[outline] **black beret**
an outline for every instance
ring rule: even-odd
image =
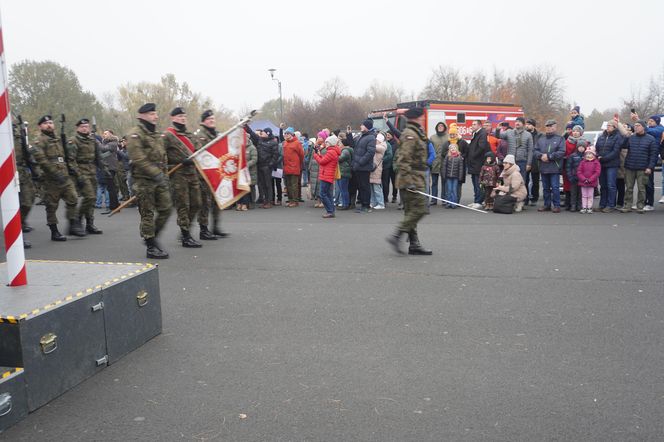
[[[40,125],[48,121],[52,121],[53,119],[51,115],[43,115],[38,121],[38,125]]]
[[[147,113],[156,111],[156,104],[154,103],[146,103],[140,107],[138,111],[139,114]]]
[[[171,116],[176,116],[184,114],[186,114],[186,113],[183,108],[179,107],[175,107],[170,113]]]
[[[416,108],[411,108],[407,110],[404,114],[406,118],[411,119],[415,119],[420,117],[424,114],[424,110],[423,108],[415,107]]]
[[[537,124],[536,120],[532,118],[528,118],[527,120],[526,118],[526,124],[529,124],[533,126],[537,126]]]
[[[83,124],[88,124],[91,122],[88,119],[84,118],[82,118],[74,125],[77,126],[77,127]]]
[[[211,110],[206,110],[202,113],[201,118],[201,122],[205,121],[208,118],[214,115],[214,112]]]

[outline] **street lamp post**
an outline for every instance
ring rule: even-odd
[[[277,81],[279,91],[279,95],[280,117],[280,123],[283,122],[283,110],[282,89],[282,85],[280,80],[274,77],[274,72],[277,70],[274,68],[268,69],[269,73],[270,71],[271,78],[272,80]]]

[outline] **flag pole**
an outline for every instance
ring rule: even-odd
[[[243,118],[229,129],[216,137],[211,141],[200,149],[191,154],[187,159],[192,159],[201,153],[213,146],[216,142],[225,137],[238,128],[248,123],[259,111],[255,110],[252,110],[249,115]],[[131,204],[136,200],[136,196],[133,196],[115,209],[107,216],[110,217],[119,212],[126,207]],[[169,176],[183,166],[181,162],[167,172],[167,176]]]
[[[7,264],[8,280],[8,286],[18,286],[27,285],[27,277],[19,198],[19,178],[15,162],[12,126],[9,103],[7,74],[3,40],[1,19],[0,21],[0,94],[0,154],[0,209],[2,213],[2,221]]]

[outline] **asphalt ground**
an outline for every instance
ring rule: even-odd
[[[309,201],[305,207],[223,213],[223,226],[232,236],[191,250],[179,247],[174,215],[162,239],[172,258],[159,263],[164,333],[40,409],[1,435],[0,439],[16,441],[196,440],[235,441],[531,441],[548,440],[619,441],[664,440],[664,252],[664,205],[647,214],[539,214],[533,208],[516,215],[485,214],[434,207],[418,228],[423,244],[435,251],[428,257],[396,256],[384,241],[402,215],[392,203],[387,210],[364,214],[338,212],[338,218],[325,221]],[[144,247],[138,237],[138,212],[131,208],[112,218],[96,216],[104,235],[51,243],[42,206],[36,206],[28,221],[37,229],[25,236],[33,245],[27,258],[144,262]],[[466,203],[472,191],[466,185],[464,199]]]

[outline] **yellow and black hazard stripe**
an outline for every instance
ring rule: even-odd
[[[17,367],[4,372],[1,372],[0,375],[0,379],[5,379],[16,373],[19,373],[23,372],[24,369],[23,368]]]
[[[51,309],[61,304],[94,292],[102,289],[127,278],[156,267],[156,265],[148,263],[133,263],[111,262],[77,261],[63,261],[41,260],[29,260],[26,262],[37,262],[41,263],[50,262],[66,263],[89,264],[116,265],[138,265],[143,267],[139,268],[120,276],[104,282],[93,287],[87,288],[73,294],[69,294],[62,299],[57,300],[40,308],[35,309],[28,313],[24,313],[18,316],[4,315],[0,314],[0,323],[8,323],[15,324],[28,317],[36,315],[43,311]]]

